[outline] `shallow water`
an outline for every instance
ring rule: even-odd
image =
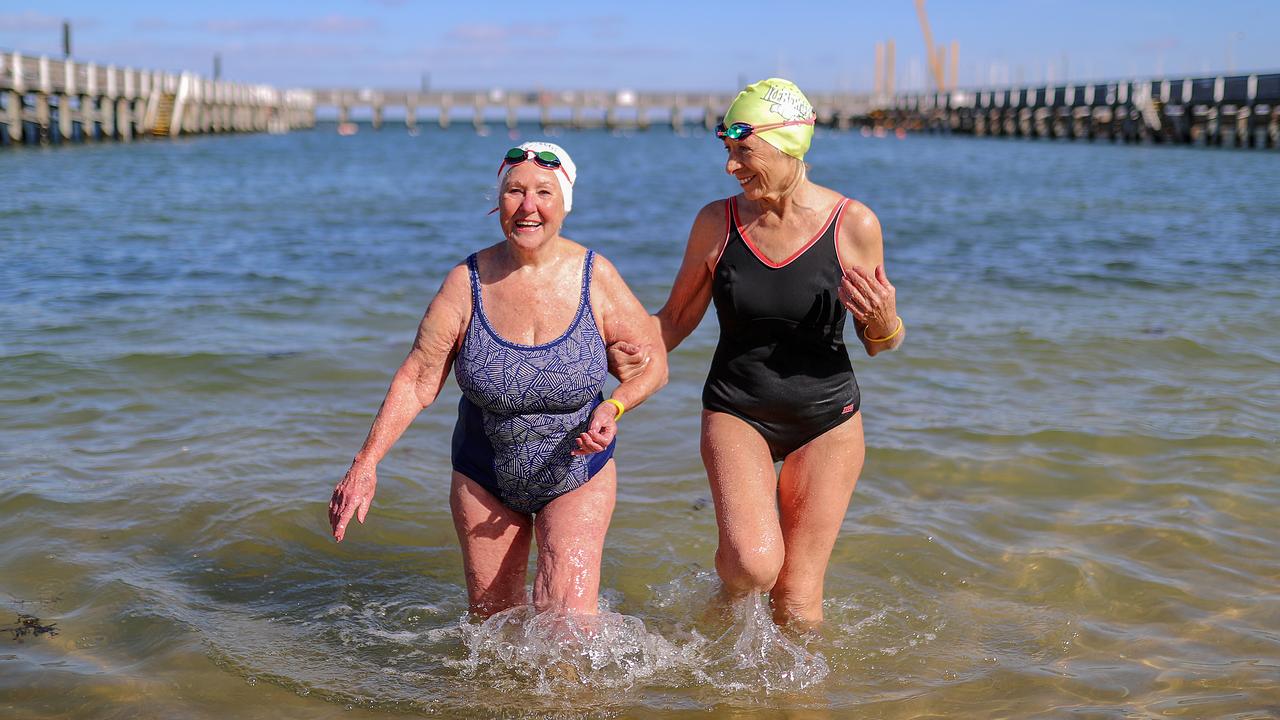
[[[0,152],[0,554],[0,715],[7,717],[595,717],[949,716],[1267,717],[1280,715],[1280,486],[1280,194],[1275,153],[913,137],[903,141],[822,132],[811,155],[814,178],[868,203],[880,216],[909,339],[901,352],[854,360],[862,390],[869,456],[827,576],[826,625],[809,635],[778,632],[759,603],[713,610],[715,525],[697,449],[698,398],[716,333],[711,318],[673,355],[671,385],[623,422],[618,505],[606,547],[601,619],[538,617],[521,608],[482,623],[467,621],[461,567],[446,500],[453,383],[385,460],[371,518],[338,547],[328,538],[325,503],[359,443],[427,303],[451,264],[498,238],[492,208],[494,168],[512,139],[460,129],[335,135],[329,127],[312,133]],[[610,257],[649,309],[662,304],[696,209],[734,190],[713,139],[657,131],[618,137],[593,132],[561,136],[582,173],[566,233]],[[19,612],[53,625],[58,634],[21,634]]]

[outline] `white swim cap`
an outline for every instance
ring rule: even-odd
[[[572,207],[573,187],[576,180],[576,167],[570,156],[562,147],[550,142],[533,141],[523,143],[515,149],[540,153],[545,152],[554,155],[560,164],[558,168],[546,168],[539,163],[539,166],[552,171],[559,183],[564,199],[565,213],[570,212]],[[504,158],[502,177],[513,167],[510,161]]]

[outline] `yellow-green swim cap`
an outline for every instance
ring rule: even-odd
[[[730,106],[724,117],[724,126],[729,127],[736,123],[746,123],[754,127],[777,125],[781,126],[757,131],[760,138],[785,153],[802,160],[810,145],[814,130],[813,122],[814,114],[812,105],[796,85],[788,80],[777,78],[770,78],[749,85],[739,94]]]

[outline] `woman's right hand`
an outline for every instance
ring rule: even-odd
[[[333,536],[338,543],[342,541],[353,514],[360,523],[364,523],[372,500],[374,496],[377,482],[376,471],[376,464],[362,462],[356,459],[336,487],[329,503],[329,515]]]
[[[608,346],[607,350],[608,364],[609,371],[621,382],[626,382],[640,374],[650,362],[650,348],[638,344],[622,341],[618,341]]]
[[[602,402],[593,410],[588,419],[586,431],[580,434],[576,439],[576,447],[570,453],[574,456],[584,456],[603,451],[610,445],[616,436],[617,428],[617,409],[612,403]]]

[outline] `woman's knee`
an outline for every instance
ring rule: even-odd
[[[722,542],[716,553],[716,569],[722,580],[730,589],[741,592],[758,591],[762,592],[770,590],[776,582],[783,563],[783,552],[769,548],[760,548],[744,550]]]

